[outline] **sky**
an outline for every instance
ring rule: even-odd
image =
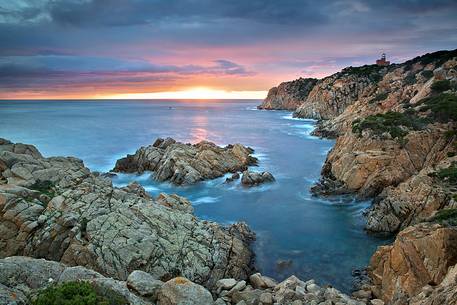
[[[263,98],[269,88],[283,81],[304,77],[324,77],[351,65],[355,66],[373,63],[384,51],[392,62],[400,62],[427,52],[457,48],[457,0],[443,1],[420,0],[373,1],[246,0],[0,0],[0,99],[165,98]]]

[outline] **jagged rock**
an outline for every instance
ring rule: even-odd
[[[264,183],[269,182],[273,182],[276,180],[275,179],[271,173],[267,172],[252,172],[248,170],[245,170],[242,175],[241,182],[243,185],[250,186],[258,185]]]
[[[399,233],[393,245],[379,247],[375,254],[372,256],[369,269],[369,274],[373,284],[373,291],[374,295],[389,304],[400,304],[409,298],[419,293],[426,284],[439,285],[445,277],[450,267],[454,266],[457,262],[457,229],[452,227],[445,227],[435,224],[424,223],[409,227]]]
[[[82,161],[75,158],[52,157],[44,158],[31,146],[9,143],[0,147],[0,161],[8,166],[0,175],[9,183],[0,185],[0,257],[24,255],[62,262],[70,265],[87,267],[107,276],[123,280],[134,270],[142,270],[160,279],[167,280],[180,274],[211,289],[219,279],[226,277],[243,279],[250,275],[252,255],[249,244],[255,236],[245,224],[235,224],[226,228],[211,222],[198,220],[191,213],[164,206],[138,192],[113,187],[110,180],[93,175],[84,165]],[[48,202],[40,201],[39,193],[46,193],[52,199]],[[45,187],[39,190],[31,189],[38,181]]]
[[[293,81],[281,83],[278,87],[274,87],[270,89],[267,96],[261,105],[258,106],[258,109],[281,110],[296,110],[306,99],[309,93],[317,82],[317,79],[309,78],[300,78]]]
[[[268,288],[272,288],[276,286],[277,285],[276,281],[268,277],[264,276],[263,276],[259,273],[255,273],[250,276],[249,279],[252,286],[257,289],[257,288],[261,288],[263,289]]]
[[[149,194],[138,182],[135,181],[130,183],[127,186],[122,188],[122,190],[124,190],[127,192],[133,193],[138,195],[139,196],[147,199],[151,199],[151,197]]]
[[[298,107],[294,113],[294,117],[321,119],[329,119],[341,114],[347,107],[355,102],[364,95],[368,94],[387,71],[387,68],[381,68],[374,66],[368,66],[367,70],[372,70],[372,72],[364,73],[357,73],[363,67],[353,68],[351,67],[328,77],[319,80],[308,95],[305,102]]]
[[[210,292],[203,287],[197,284],[193,283],[187,279],[182,277],[178,277],[168,281],[163,285],[158,294],[158,298],[157,303],[159,305],[213,305],[213,300]]]
[[[257,159],[251,156],[253,150],[240,144],[229,145],[223,148],[213,143],[207,141],[203,141],[193,145],[181,143],[169,138],[164,140],[159,138],[154,144],[138,149],[134,155],[128,155],[124,158],[118,160],[113,170],[114,172],[135,173],[142,173],[146,171],[150,171],[154,173],[153,178],[159,181],[169,181],[178,185],[187,184],[193,184],[199,181],[216,178],[230,172],[234,172],[246,170],[249,165],[256,165]]]
[[[169,195],[164,193],[162,193],[156,198],[156,202],[161,205],[174,209],[186,212],[187,213],[193,213],[193,208],[191,202],[189,201],[185,198],[178,195],[174,194]]]

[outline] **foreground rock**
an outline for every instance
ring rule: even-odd
[[[448,275],[450,268],[456,268],[457,260],[457,229],[453,227],[444,227],[437,224],[424,223],[405,229],[399,233],[393,245],[380,247],[371,259],[369,271],[374,286],[373,293],[389,304],[407,304],[415,295],[418,300],[430,295],[433,289],[429,285],[436,286],[441,284],[447,276],[450,283],[442,283],[446,286],[453,285],[454,289],[457,285],[456,271]],[[436,301],[428,304],[453,304],[451,303],[441,303]],[[442,298],[437,291],[435,298]],[[418,295],[428,289],[425,295]],[[416,304],[412,300],[410,304]]]
[[[70,267],[63,264],[42,259],[35,259],[27,257],[9,257],[4,259],[0,259],[0,304],[11,305],[26,305],[43,289],[52,285],[57,285],[65,282],[82,281],[88,282],[102,294],[108,295],[112,297],[115,295],[117,300],[122,300],[125,304],[140,305],[150,304],[155,297],[154,295],[142,296],[135,291],[130,289],[125,282],[105,277],[98,273],[80,266]]]
[[[218,146],[213,143],[205,141],[195,144],[186,144],[178,142],[170,138],[162,139],[158,138],[153,145],[139,148],[134,154],[118,160],[113,170],[114,172],[135,173],[142,173],[146,171],[150,171],[154,173],[153,178],[159,181],[169,181],[178,185],[187,184],[193,184],[199,181],[220,177],[227,173],[246,170],[249,165],[256,165],[257,159],[251,156],[253,150],[240,144],[229,145],[223,148]]]
[[[19,255],[44,258],[75,266],[84,266],[107,276],[124,281],[133,270],[142,270],[163,281],[181,275],[196,283],[211,287],[220,279],[227,276],[242,280],[250,274],[252,255],[249,245],[254,235],[244,223],[238,223],[228,227],[221,227],[215,223],[197,220],[191,212],[191,206],[186,200],[178,196],[162,195],[155,201],[137,184],[122,189],[113,187],[110,179],[92,174],[79,159],[58,157],[43,158],[33,146],[13,143],[2,139],[0,143],[0,236],[0,257]]]
[[[258,109],[278,110],[296,110],[306,99],[316,83],[318,79],[310,78],[300,78],[293,81],[281,83],[278,87],[274,87],[270,89],[267,96],[261,105],[258,106]]]
[[[246,186],[253,186],[269,182],[273,182],[276,180],[270,172],[252,172],[248,170],[243,172],[241,180],[241,183]]]

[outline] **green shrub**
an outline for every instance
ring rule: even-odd
[[[358,67],[353,67],[351,66],[343,69],[341,73],[345,73],[358,76],[361,77],[366,77],[375,82],[379,82],[382,79],[383,75],[379,72],[385,67],[374,64],[372,65],[366,65]]]
[[[389,111],[388,113],[382,114],[371,115],[362,120],[355,120],[352,124],[352,131],[360,135],[364,129],[371,129],[375,134],[380,135],[384,133],[389,133],[391,137],[399,139],[401,143],[404,143],[403,139],[408,133],[408,129],[416,130],[420,130],[426,125],[426,121],[418,117],[412,111],[403,113]]]
[[[428,80],[434,76],[433,71],[429,70],[425,70],[421,72],[421,75],[427,80]]]
[[[440,80],[435,82],[431,85],[431,87],[432,91],[436,93],[440,93],[451,89],[451,82],[448,80]]]
[[[375,97],[370,100],[370,103],[372,103],[385,100],[388,96],[388,93],[386,92],[382,92],[378,94]]]
[[[457,162],[453,162],[448,168],[442,169],[436,173],[437,177],[442,180],[451,184],[457,184]]]
[[[446,225],[457,226],[457,209],[453,208],[451,209],[443,209],[438,211],[432,219],[433,222],[435,222]]]
[[[33,300],[32,305],[121,305],[128,304],[127,300],[113,291],[108,293],[99,291],[88,282],[67,282],[57,285],[51,286],[39,292],[38,296]]]
[[[449,93],[441,93],[441,94],[427,98],[421,101],[422,105],[419,111],[424,111],[431,110],[431,117],[434,119],[442,122],[457,121],[457,95]]]
[[[412,73],[408,74],[405,78],[405,84],[408,85],[412,85],[416,83],[416,78],[415,74]]]
[[[38,191],[52,198],[55,194],[54,190],[55,188],[55,186],[51,181],[47,180],[37,180],[34,184],[30,186],[30,189]]]

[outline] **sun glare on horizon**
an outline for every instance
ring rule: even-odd
[[[102,96],[97,96],[97,98],[110,99],[262,99],[266,97],[268,91],[232,91],[218,90],[205,87],[195,87],[180,91],[155,92],[151,93],[134,93],[118,94]]]

